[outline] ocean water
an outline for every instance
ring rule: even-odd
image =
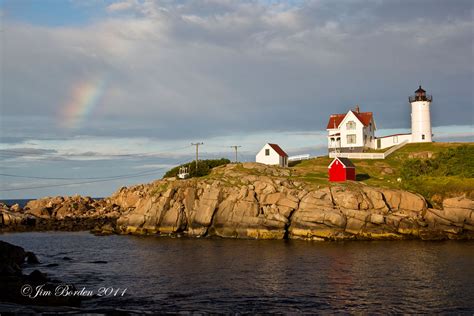
[[[9,206],[16,204],[19,204],[20,207],[25,207],[28,202],[35,199],[0,199],[0,202],[3,203],[7,204]],[[103,197],[96,197],[92,199],[99,200],[103,199]]]
[[[159,312],[258,313],[313,313],[324,312],[355,313],[461,313],[472,314],[474,310],[474,242],[375,241],[371,242],[324,242],[170,238],[119,236],[95,236],[85,232],[46,232],[42,233],[12,233],[0,235],[0,239],[23,247],[38,254],[41,264],[33,269],[39,269],[53,278],[73,283],[78,287],[96,293],[104,288],[119,293],[106,297],[96,297],[84,301],[80,308],[64,308],[70,313],[104,313],[116,310],[130,313]],[[24,307],[12,304],[0,303],[0,311],[34,312],[57,312],[58,308],[38,307]],[[24,269],[27,274],[33,267]]]
[[[9,206],[11,206],[15,204],[19,204],[19,206],[23,208],[28,202],[32,200],[33,199],[3,199],[5,200],[0,200],[1,203],[4,203],[8,205]]]

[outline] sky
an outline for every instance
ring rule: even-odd
[[[356,0],[270,1],[199,0],[194,1],[106,0],[0,0],[0,198],[7,199],[79,194],[94,196],[108,196],[122,186],[151,181],[161,177],[164,171],[195,156],[191,142],[205,142],[201,148],[201,158],[233,158],[232,145],[240,145],[239,161],[253,161],[257,151],[267,142],[279,143],[290,155],[303,154],[320,155],[325,153],[327,119],[331,113],[344,113],[358,104],[362,111],[373,111],[379,136],[400,132],[410,132],[410,107],[407,99],[421,84],[433,98],[431,115],[435,141],[474,141],[474,53],[474,3],[470,1],[419,0],[409,1]]]

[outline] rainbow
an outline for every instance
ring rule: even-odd
[[[72,87],[67,103],[62,108],[59,113],[58,122],[61,127],[67,129],[76,129],[80,128],[85,119],[97,105],[105,89],[105,81],[103,77],[79,82]]]

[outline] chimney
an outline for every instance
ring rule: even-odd
[[[355,107],[355,111],[356,113],[360,113],[360,110],[359,105],[356,105]]]

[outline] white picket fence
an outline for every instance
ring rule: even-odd
[[[342,153],[330,152],[329,155],[330,158],[341,157],[341,158],[360,159],[384,159],[394,152],[407,144],[409,142],[406,140],[401,143],[397,145],[392,147],[388,150],[382,153]]]

